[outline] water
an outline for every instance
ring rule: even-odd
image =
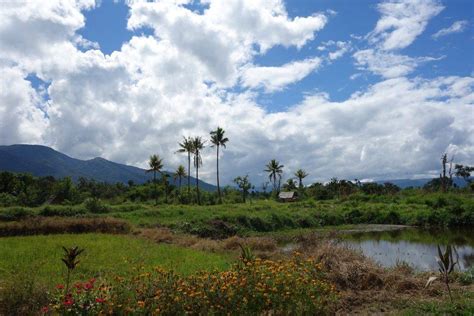
[[[405,228],[400,230],[390,231],[360,232],[349,233],[344,236],[345,243],[354,248],[362,251],[364,255],[373,259],[385,267],[393,267],[399,262],[404,261],[417,270],[423,271],[438,270],[438,265],[436,259],[438,255],[437,246],[439,244],[444,252],[445,245],[449,244],[455,247],[459,256],[459,264],[456,268],[462,271],[474,266],[474,229],[454,230],[429,230],[418,228]]]

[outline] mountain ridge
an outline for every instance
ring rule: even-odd
[[[19,173],[29,173],[35,176],[53,176],[57,178],[70,177],[75,181],[82,177],[95,180],[100,182],[115,183],[119,182],[126,183],[131,180],[135,183],[140,184],[152,179],[152,175],[145,172],[147,170],[141,168],[111,161],[101,157],[97,157],[87,160],[83,160],[71,157],[52,148],[44,145],[15,144],[13,145],[0,145],[0,171],[7,171]],[[215,186],[199,179],[199,184],[202,189],[210,191],[216,190]],[[165,171],[165,174],[172,175],[170,171]],[[191,177],[193,183],[195,183],[195,178]],[[172,176],[170,180],[174,184]]]

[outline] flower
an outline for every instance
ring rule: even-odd
[[[67,299],[62,303],[66,306],[70,306],[73,305],[74,301],[72,299],[69,298]]]
[[[97,298],[94,300],[98,303],[104,303],[105,301],[105,299],[101,298]]]
[[[49,312],[49,307],[48,306],[44,306],[41,310],[41,312],[46,314],[47,313]]]
[[[58,289],[64,289],[64,285],[62,284],[57,284],[56,287]]]

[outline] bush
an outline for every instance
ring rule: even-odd
[[[6,193],[0,193],[0,206],[5,207],[13,206],[18,204],[17,198],[14,196],[10,194]]]
[[[50,217],[54,216],[67,217],[71,217],[84,214],[86,213],[86,210],[83,208],[67,206],[54,206],[48,205],[41,209],[39,213],[40,216]]]
[[[103,203],[100,199],[94,198],[89,198],[84,201],[84,205],[87,211],[91,212],[92,213],[106,213],[110,211],[110,207],[109,207]]]
[[[131,228],[127,222],[116,219],[108,218],[61,218],[57,217],[45,218],[37,217],[22,221],[0,225],[0,236],[17,236],[32,235],[51,234],[74,233],[89,233],[93,232],[118,234],[123,233],[128,233]]]
[[[297,255],[292,261],[251,260],[234,265],[230,270],[221,272],[202,272],[195,275],[184,277],[160,268],[127,278],[116,278],[116,282],[89,287],[89,304],[84,304],[84,290],[80,284],[81,291],[73,290],[70,297],[61,297],[61,292],[54,296],[48,308],[54,313],[63,313],[65,309],[63,302],[67,299],[68,308],[79,314],[87,314],[83,306],[94,306],[94,313],[120,315],[124,313],[135,315],[151,315],[158,312],[165,315],[285,315],[290,314],[303,315],[326,315],[334,312],[331,308],[336,299],[335,287],[324,280],[321,265],[310,259],[304,259]]]
[[[32,211],[26,209],[21,207],[13,207],[7,209],[0,213],[0,221],[15,221],[20,220],[33,215]]]

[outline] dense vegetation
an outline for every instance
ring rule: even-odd
[[[217,314],[327,314],[350,311],[356,295],[361,305],[368,305],[375,299],[384,304],[388,301],[404,302],[399,294],[407,290],[421,301],[427,295],[421,286],[426,280],[403,265],[392,270],[383,269],[356,252],[332,244],[322,245],[320,238],[304,238],[299,241],[301,249],[311,255],[287,254],[279,250],[274,235],[359,224],[395,224],[431,227],[474,227],[474,188],[470,177],[471,167],[455,165],[456,174],[469,185],[462,188],[454,186],[447,156],[443,156],[441,175],[421,188],[400,188],[390,183],[381,184],[333,179],[326,183],[303,184],[308,174],[304,169],[297,170],[293,177],[282,183],[283,165],[274,158],[264,167],[269,179],[261,191],[256,191],[248,175],[234,178],[235,187],[220,187],[218,162],[216,168],[217,192],[200,191],[198,183],[191,185],[189,176],[192,163],[197,181],[202,161],[201,155],[205,142],[201,137],[183,138],[179,151],[187,155],[187,167],[178,166],[172,182],[164,171],[164,162],[157,154],[150,157],[148,171],[154,179],[144,184],[126,183],[113,184],[81,178],[75,183],[70,178],[36,177],[26,174],[0,172],[0,314],[105,314]],[[454,297],[449,305],[431,300],[423,304],[408,305],[408,312],[430,311],[436,307],[454,313],[464,310],[474,311],[467,288],[472,290],[472,271],[455,276]],[[67,270],[59,259],[64,245],[66,251],[76,245],[86,249],[79,261],[64,259]],[[217,159],[228,141],[221,128],[211,132],[211,142],[216,151]],[[297,192],[298,199],[286,204],[278,198],[281,190]],[[435,298],[443,297],[442,290],[435,286]],[[237,248],[241,250],[240,259],[236,255]]]

